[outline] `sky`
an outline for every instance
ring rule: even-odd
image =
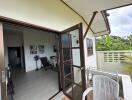
[[[111,35],[119,36],[124,37],[129,35],[132,34],[132,6],[126,6],[128,7],[124,7],[112,10],[106,11],[108,12],[110,16],[108,18],[111,29]]]

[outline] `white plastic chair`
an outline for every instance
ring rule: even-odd
[[[85,100],[86,96],[90,93],[89,92],[93,90],[93,100],[119,100],[119,84],[117,82],[110,78],[106,76],[100,75],[94,75],[93,78],[93,87],[91,87],[89,88],[84,91],[82,100]]]

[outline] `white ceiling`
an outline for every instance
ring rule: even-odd
[[[92,16],[93,12],[97,11],[100,13],[97,13],[97,14],[91,26],[91,27],[95,34],[96,33],[103,31],[108,29],[107,28],[103,17],[101,13],[99,12],[107,9],[116,8],[114,7],[124,6],[130,4],[132,4],[132,0],[63,0],[63,1],[77,12],[87,21],[88,24]],[[108,32],[107,30],[106,32]],[[103,33],[105,33],[104,31]]]

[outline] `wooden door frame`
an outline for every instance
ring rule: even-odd
[[[63,58],[62,60],[63,56],[63,55],[62,51],[63,53],[62,49],[61,34],[65,33],[69,31],[76,30],[74,29],[79,29],[79,33],[80,47],[80,53],[81,51],[80,57],[81,67],[84,67],[82,68],[81,69],[82,72],[81,73],[82,78],[81,76],[82,80],[82,83],[83,81],[82,86],[83,91],[87,90],[86,89],[86,84],[85,69],[85,62],[84,49],[83,34],[82,30],[83,32],[82,27],[82,23],[80,23],[78,24],[73,26],[61,32],[60,37],[60,58],[61,56],[60,62],[60,66],[64,66],[63,65]],[[62,67],[61,68],[61,83],[62,81],[61,85],[64,93],[67,97],[69,97],[69,95],[65,94],[64,89],[64,79],[63,74],[64,76],[64,70],[63,72],[64,68],[63,70]]]
[[[82,76],[82,81],[85,83],[82,84],[82,88],[84,92],[86,89],[86,79],[85,75],[86,77],[85,70],[86,72],[85,63],[85,58],[84,49],[84,45],[83,32],[83,27],[81,22],[79,25],[80,28],[79,33],[83,34],[79,37],[80,39],[80,45],[81,43],[80,48],[81,56],[80,54],[81,66],[84,68],[80,70],[82,70],[82,74],[81,72]]]
[[[6,89],[7,91],[6,84],[6,71],[5,67],[4,54],[4,45],[3,32],[3,24],[4,23],[0,22],[0,72],[1,86],[1,99],[3,100],[7,100],[7,92]]]
[[[9,24],[13,25],[12,24],[17,26],[21,26],[27,28],[31,29],[30,28],[39,30],[49,32],[51,32],[58,35],[62,32],[60,32],[56,30],[51,29],[44,27],[29,23],[21,21],[6,17],[0,16],[0,49],[1,47],[0,52],[0,79],[2,78],[1,75],[2,77],[2,72],[3,70],[6,75],[6,72],[4,58],[4,48],[3,33],[3,24],[7,24],[11,25]],[[4,100],[7,100],[7,87],[6,80],[5,82],[1,84],[1,96],[2,98],[0,99]],[[58,79],[59,93],[62,89],[60,85],[61,85],[61,80],[60,76],[61,74],[62,73],[58,72]],[[59,72],[61,68],[61,67],[60,65],[59,68]]]

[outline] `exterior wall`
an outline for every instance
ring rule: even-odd
[[[86,26],[83,20],[74,12],[66,6],[59,0],[42,0],[38,1],[36,0],[32,1],[28,0],[10,0],[12,1],[6,0],[0,0],[0,15],[3,16],[11,18],[33,24],[45,27],[52,29],[61,31],[66,29],[72,26],[81,22],[83,23],[83,33],[85,32],[86,28]],[[88,57],[87,58],[86,40],[85,38],[84,43],[85,60],[85,64],[87,68],[91,66],[92,67],[96,67],[96,60],[95,43],[95,39],[93,33],[90,31],[87,36],[87,37],[92,38],[94,45],[94,53],[92,56]],[[30,70],[31,65],[30,65],[28,70]]]
[[[97,51],[97,60],[98,64],[97,64],[99,69],[104,70],[110,72],[114,72],[125,73],[128,74],[124,71],[126,70],[123,70],[123,64],[122,66],[121,61],[125,60],[125,58],[121,58],[122,55],[132,55],[132,51]],[[111,58],[110,60],[108,56],[106,60],[105,61],[104,53],[109,54],[107,55],[111,55],[109,56],[113,59],[111,61]],[[111,54],[112,53],[114,54]],[[114,56],[116,57],[113,57]]]
[[[96,53],[96,43],[95,45],[96,41],[95,43],[95,38],[92,32],[90,31],[89,31],[84,41],[84,46],[85,60],[85,64],[86,68],[97,68],[97,64]],[[86,38],[89,38],[93,40],[93,55],[89,56],[87,54],[87,49]]]

